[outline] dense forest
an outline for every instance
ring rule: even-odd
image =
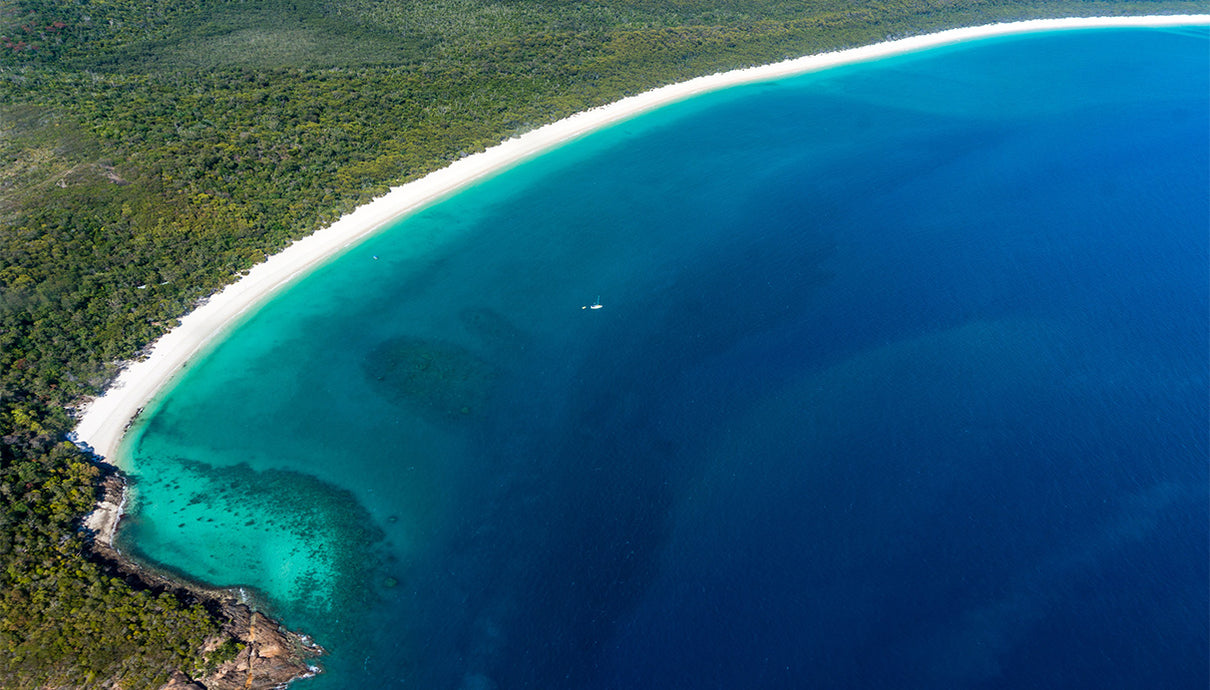
[[[283,246],[388,189],[515,134],[627,94],[706,73],[950,27],[1033,17],[1204,12],[1205,2],[1066,0],[0,0],[0,497],[0,688],[160,688],[174,669],[198,676],[219,659],[201,650],[222,637],[215,612],[120,577],[88,549],[80,519],[94,506],[103,465],[68,441],[73,407],[101,391],[121,361],[135,357],[201,299]]]

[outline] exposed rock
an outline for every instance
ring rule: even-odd
[[[211,673],[199,678],[191,678],[181,671],[176,672],[162,690],[270,690],[283,687],[294,680],[315,675],[319,670],[308,662],[323,654],[324,650],[305,636],[291,631],[242,603],[228,590],[209,588],[175,579],[131,562],[114,549],[112,539],[124,502],[126,482],[116,473],[102,480],[103,493],[98,510],[106,519],[86,522],[85,526],[92,536],[91,547],[94,556],[111,575],[123,578],[137,588],[159,592],[170,592],[188,604],[201,603],[220,621],[224,635],[211,640],[206,651],[213,651],[229,636],[244,646],[234,659],[221,664]]]
[[[186,675],[178,671],[174,673],[168,684],[163,687],[162,690],[205,690],[207,689],[203,686],[191,681]]]
[[[224,609],[230,621],[223,629],[247,646],[234,660],[224,663],[213,673],[200,679],[205,690],[269,690],[280,687],[293,680],[313,676],[318,670],[305,662],[323,653],[322,649],[305,637],[287,630],[258,612],[254,612],[241,604],[233,604]]]
[[[95,510],[85,518],[84,526],[92,532],[95,540],[108,546],[112,545],[117,525],[121,518],[125,505],[125,483],[119,475],[110,475],[101,482],[102,496]]]

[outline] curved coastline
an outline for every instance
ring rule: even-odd
[[[1189,26],[1210,25],[1210,15],[1184,15],[1169,17],[1131,17],[1088,20],[1043,20],[954,30],[703,77],[648,92],[562,120],[468,158],[414,182],[392,189],[390,193],[360,208],[255,267],[246,276],[202,302],[195,311],[182,318],[180,325],[155,343],[149,359],[128,363],[106,393],[82,409],[83,415],[76,434],[81,444],[88,444],[99,454],[115,461],[127,431],[143,409],[173,385],[179,373],[257,309],[299,279],[394,222],[493,175],[579,137],[659,107],[703,93],[742,84],[759,82],[993,36],[1083,28]],[[98,543],[110,544],[125,506],[125,486],[111,494],[90,518]],[[234,627],[249,635],[254,626],[250,618]],[[112,557],[140,572],[140,568],[114,552]],[[254,625],[257,630],[277,625],[264,619]]]
[[[1210,15],[1151,15],[1135,16],[1042,19],[959,28],[704,76],[662,87],[572,115],[458,161],[420,179],[392,188],[389,192],[275,254],[180,319],[179,325],[154,343],[147,358],[127,364],[103,395],[85,404],[75,431],[75,441],[100,457],[112,459],[132,421],[153,398],[168,385],[189,361],[249,312],[310,271],[392,223],[484,179],[570,141],[651,110],[702,94],[744,84],[766,81],[988,37],[1069,29],[1187,26],[1210,24]],[[109,515],[114,524],[121,515]],[[112,535],[113,524],[103,531]]]

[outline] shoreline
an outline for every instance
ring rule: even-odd
[[[954,29],[703,76],[654,89],[578,113],[506,141],[455,162],[420,179],[400,185],[254,266],[242,277],[205,300],[151,346],[149,357],[127,363],[103,394],[83,406],[72,440],[111,462],[127,430],[142,411],[195,356],[240,321],[242,317],[303,276],[383,228],[491,176],[583,136],[666,105],[725,88],[814,72],[983,38],[1066,29],[1172,27],[1210,24],[1210,15],[1149,15],[1137,16],[1041,19]],[[105,531],[109,537],[121,516],[119,512]]]
[[[112,544],[113,533],[128,495],[128,486],[123,476],[115,470],[102,479],[100,506],[89,518],[103,513],[96,524],[85,524],[94,533],[87,548],[108,576],[121,579],[146,591],[171,593],[186,604],[201,604],[220,622],[221,634],[207,641],[207,650],[218,648],[222,634],[244,646],[244,651],[193,679],[180,668],[174,671],[170,682],[162,690],[186,690],[200,687],[195,680],[214,690],[270,690],[284,687],[296,680],[313,676],[323,671],[317,662],[327,651],[306,635],[288,629],[278,621],[272,619],[244,595],[243,588],[229,587],[213,587],[144,565],[125,557]]]
[[[301,278],[388,226],[488,178],[574,140],[658,108],[710,92],[991,37],[1074,29],[1200,26],[1210,25],[1210,14],[1033,20],[955,29],[704,76],[655,89],[579,113],[511,139],[392,190],[273,255],[218,292],[204,299],[171,330],[144,350],[151,354],[142,360],[125,362],[102,395],[81,405],[73,441],[94,453],[95,459],[116,467],[116,454],[140,414],[198,357],[257,309]],[[143,567],[114,549],[114,538],[126,508],[129,489],[123,481],[103,494],[83,524],[93,537],[95,553],[125,576],[152,588],[164,588],[219,608],[227,621],[223,629],[247,645],[247,653],[207,680],[208,687],[244,687],[255,667],[286,683],[321,671],[312,661],[325,652],[305,636],[288,630],[227,589],[212,588]],[[165,687],[192,687],[182,673],[181,683]]]

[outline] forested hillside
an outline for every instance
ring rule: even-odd
[[[160,687],[175,668],[195,675],[218,658],[200,649],[220,629],[211,612],[114,577],[87,552],[79,521],[97,499],[99,466],[65,439],[73,424],[69,408],[103,389],[121,360],[133,358],[194,304],[265,257],[387,189],[523,131],[629,93],[715,71],[956,26],[1034,17],[1205,12],[1204,1],[967,0],[0,0],[0,497],[0,688],[101,687],[118,677],[123,688]]]

